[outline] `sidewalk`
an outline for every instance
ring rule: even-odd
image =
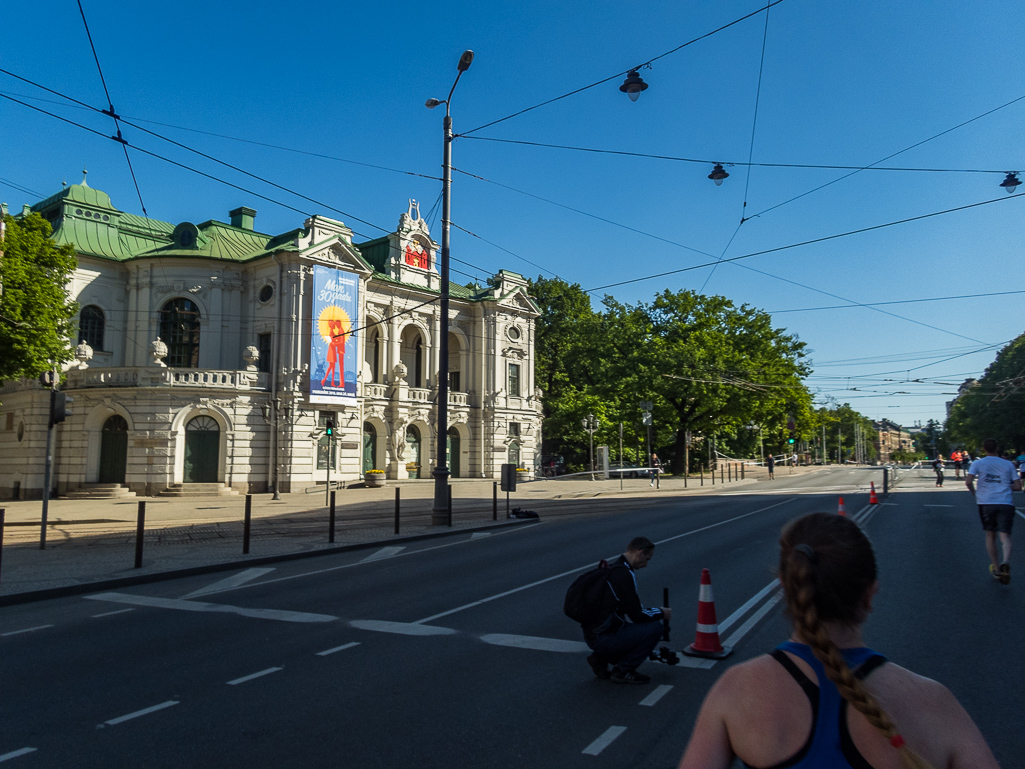
[[[325,492],[284,494],[275,502],[269,494],[253,495],[249,555],[243,555],[245,497],[173,498],[142,498],[87,500],[54,499],[49,502],[45,550],[40,548],[42,501],[0,501],[5,513],[0,570],[0,605],[144,583],[191,573],[203,573],[351,549],[379,547],[401,541],[446,536],[501,527],[531,525],[532,519],[506,519],[506,493],[498,491],[497,517],[493,508],[494,483],[490,480],[454,479],[452,527],[432,525],[433,480],[390,482],[384,489],[350,488],[336,491],[335,542],[329,543],[329,514]],[[625,479],[621,481],[566,478],[521,482],[509,498],[509,507],[536,511],[542,517],[612,511],[628,501],[631,506],[663,503],[667,496],[713,493],[757,481],[746,471],[746,480],[712,484],[706,474],[703,486],[692,476],[685,487],[683,478],[663,478],[659,489],[650,488],[648,479]],[[139,502],[146,502],[142,567],[134,569]],[[399,535],[395,533],[396,488],[400,497]],[[795,476],[818,468],[794,468]]]

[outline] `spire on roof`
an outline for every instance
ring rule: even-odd
[[[87,172],[88,174],[87,169],[83,168],[83,179],[81,183],[81,186],[85,187],[89,187],[86,180]]]

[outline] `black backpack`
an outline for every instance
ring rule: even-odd
[[[606,618],[602,615],[602,608],[605,589],[612,569],[604,558],[596,568],[587,571],[576,578],[567,591],[564,602],[564,614],[585,627],[597,625]]]

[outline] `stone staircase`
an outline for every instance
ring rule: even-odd
[[[69,499],[112,499],[136,497],[135,493],[124,487],[119,483],[87,483],[81,485],[78,489],[68,492],[65,496]]]
[[[163,491],[156,495],[160,497],[213,497],[240,496],[238,492],[220,483],[172,483]]]

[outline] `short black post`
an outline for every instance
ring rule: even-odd
[[[3,540],[4,535],[5,515],[5,509],[0,507],[0,572],[2,572],[2,562]]]
[[[498,499],[498,483],[494,481],[493,486],[493,521],[497,521]]]
[[[397,536],[400,532],[400,487],[396,486],[395,489],[395,501],[394,524],[394,532]]]
[[[448,527],[452,527],[452,486],[448,484],[447,489],[447,505]]]
[[[336,504],[335,495],[336,493],[333,489],[330,494],[329,519],[329,543],[334,543],[335,541]]]
[[[245,502],[244,525],[242,554],[249,554],[250,550],[251,521],[252,509],[252,495],[247,493]]]
[[[506,496],[506,519],[511,518],[510,509],[510,494],[507,489]]]
[[[138,515],[135,554],[135,559],[134,568],[142,568],[144,535],[145,525],[145,501],[138,501]]]
[[[744,463],[741,463],[741,479],[745,479],[745,473],[746,469]]]
[[[885,467],[883,469],[883,493],[884,495],[888,493],[889,469]]]
[[[720,483],[724,483],[724,477],[723,479],[724,469],[722,465],[720,465],[720,466]]]
[[[700,486],[703,487],[704,478],[703,467],[704,466],[699,466],[700,482]]]
[[[711,482],[713,486],[715,485],[716,481],[715,471],[715,467],[710,465],[710,472]]]
[[[733,479],[732,474],[732,463],[729,463],[727,466],[728,482],[732,482]]]

